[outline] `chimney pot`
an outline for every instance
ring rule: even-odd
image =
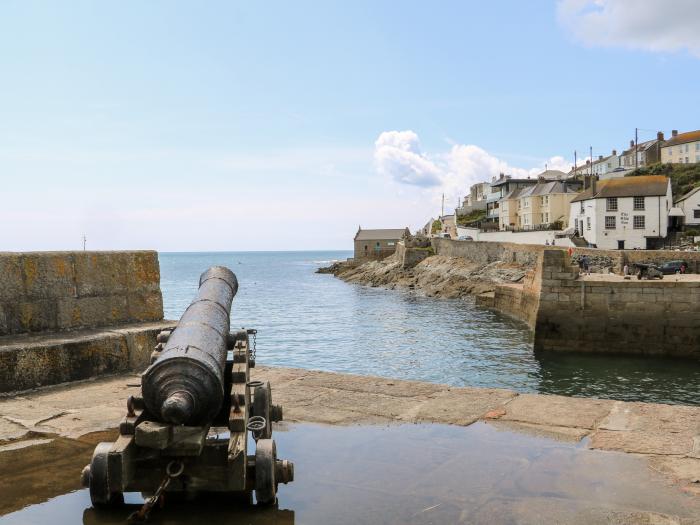
[[[615,156],[617,155],[617,152],[614,148],[612,151],[612,155]]]
[[[630,148],[633,148],[635,146],[635,142],[634,140],[630,140]]]
[[[672,137],[676,137],[678,134],[678,130],[672,130]]]
[[[602,160],[603,159],[603,155],[599,155],[598,158],[598,160]]]
[[[657,140],[659,141],[663,141],[664,139],[664,133],[662,131],[658,131],[660,132],[657,132]]]

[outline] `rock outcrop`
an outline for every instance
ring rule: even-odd
[[[416,289],[428,296],[455,298],[492,291],[500,284],[521,282],[526,273],[527,269],[515,264],[497,261],[486,264],[475,263],[466,259],[436,255],[428,257],[411,268],[404,268],[401,260],[396,254],[379,261],[371,261],[358,266],[343,264],[334,265],[328,272],[346,281],[376,287]]]

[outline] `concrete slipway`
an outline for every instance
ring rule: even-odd
[[[700,407],[676,406],[518,393],[496,389],[455,388],[437,384],[294,369],[264,367],[259,365],[253,372],[254,379],[269,380],[273,387],[274,402],[284,405],[286,422],[313,423],[338,426],[347,425],[381,425],[405,423],[435,423],[466,426],[476,423],[505,431],[573,443],[588,449],[619,452],[638,457],[650,472],[674,491],[700,517]],[[47,388],[0,399],[0,464],[19,453],[53,442],[68,450],[89,456],[94,436],[110,441],[114,434],[102,432],[115,428],[124,415],[126,397],[138,391],[139,376],[129,374]],[[645,523],[696,523],[695,519],[653,518],[645,517]],[[0,514],[13,511],[33,501],[25,500],[0,509]],[[5,465],[2,476],[8,484],[12,483],[11,465]],[[70,471],[65,478],[77,487],[78,473]],[[624,522],[635,523],[635,518]]]

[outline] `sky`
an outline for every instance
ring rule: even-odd
[[[442,194],[452,209],[472,184],[502,173],[533,175],[547,167],[568,170],[577,149],[579,158],[622,150],[640,127],[640,142],[663,131],[700,129],[700,11],[695,0],[432,1],[274,2],[201,1],[46,2],[0,0],[0,251],[80,249],[85,234],[88,249],[144,249],[194,251],[350,249],[357,228],[419,227],[439,213]]]

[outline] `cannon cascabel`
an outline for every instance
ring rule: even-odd
[[[162,351],[142,376],[142,389],[145,405],[151,414],[165,423],[192,425],[201,425],[211,422],[222,406],[224,387],[224,373],[227,351],[227,342],[230,326],[230,314],[232,301],[237,292],[238,284],[235,274],[226,267],[216,266],[210,268],[201,275],[197,295],[180,319],[175,329],[169,336]]]

